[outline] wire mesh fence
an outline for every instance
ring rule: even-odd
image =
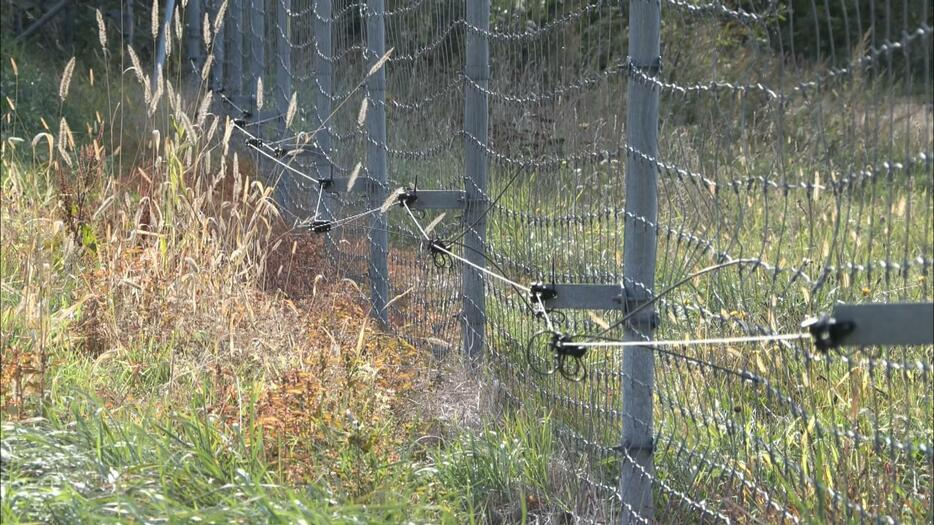
[[[200,33],[215,31],[208,49],[188,47],[191,61],[214,60],[212,85],[264,171],[288,222],[321,235],[334,270],[369,285],[375,316],[412,343],[442,353],[461,348],[476,357],[509,406],[549,412],[565,450],[552,461],[551,521],[622,522],[930,522],[934,516],[934,350],[931,345],[819,350],[802,330],[801,321],[843,303],[931,301],[934,252],[934,95],[931,65],[932,6],[925,0],[650,1],[278,0],[188,0]],[[553,308],[552,288],[532,284],[579,286],[584,308]],[[655,338],[665,344],[632,346],[620,342]]]

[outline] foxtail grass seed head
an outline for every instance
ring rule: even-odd
[[[442,213],[439,215],[426,226],[424,230],[426,234],[430,234],[433,229],[443,220],[447,213]]]
[[[182,41],[183,32],[183,28],[180,17],[180,13],[178,7],[174,11],[173,16],[175,31],[176,38],[178,41]]]
[[[180,95],[178,100],[179,110],[176,114],[184,130],[185,136],[189,143],[193,144],[197,144],[197,134],[186,111],[181,111],[181,96]]]
[[[215,116],[215,117],[212,121],[211,125],[206,136],[206,142],[210,143],[212,139],[213,139],[219,125],[220,117]]]
[[[205,61],[202,67],[201,76],[202,81],[206,81],[213,65],[214,55],[209,55]]]
[[[211,43],[212,37],[211,24],[209,15],[206,12],[203,19],[203,24],[202,37],[205,48],[209,48]]]
[[[163,42],[165,49],[165,58],[168,59],[171,55],[173,50],[172,39],[168,33],[166,33],[163,38]]]
[[[357,162],[349,178],[347,185],[347,192],[351,191],[355,184],[360,174],[362,166],[361,162]]]
[[[159,29],[159,4],[158,0],[153,0],[152,4],[151,15],[151,35],[154,40],[157,38]]]
[[[196,123],[199,127],[203,126],[206,117],[210,108],[213,96],[213,92],[208,90],[203,97],[199,106],[196,119]]]
[[[99,41],[101,48],[106,55],[107,52],[107,36],[106,25],[102,14],[99,9],[95,9],[97,25],[98,25],[98,35]]]
[[[589,316],[592,322],[593,322],[603,330],[607,330],[610,328],[610,324],[605,320],[594,312],[590,311]]]
[[[50,158],[52,157],[54,148],[54,138],[50,133],[46,132],[40,132],[32,139],[31,146],[33,150],[35,149],[38,144],[41,140],[45,139],[48,147],[48,154]]]
[[[58,141],[57,142],[58,150],[62,158],[69,167],[73,165],[68,151],[70,146],[72,149],[74,144],[72,133],[65,117],[62,117],[60,121]]]
[[[135,51],[132,46],[128,46],[128,53],[134,72],[135,77],[140,84],[146,84],[144,77],[143,70],[139,59]]]
[[[390,193],[388,197],[381,206],[380,209],[381,213],[385,213],[397,202],[398,198],[404,191],[402,188],[399,188],[394,191]]]
[[[13,57],[10,58],[11,66],[13,71],[14,77],[18,77],[18,67],[17,63]]]
[[[262,77],[257,77],[256,94],[256,106],[258,110],[262,109],[264,104],[263,95],[263,90],[264,92],[263,86]]]
[[[170,80],[166,78],[165,82],[167,94],[168,95],[170,108],[172,109],[173,113],[180,113],[180,105],[179,101],[176,96],[176,93]]]
[[[384,65],[389,59],[394,49],[395,48],[391,48],[386,51],[384,55],[377,60],[369,70],[366,76],[367,78],[371,76],[381,69]]]
[[[368,107],[368,99],[369,98],[365,97],[362,102],[358,113],[357,120],[357,125],[362,126],[366,118]]]
[[[68,94],[76,62],[76,58],[72,57],[66,65],[61,80],[59,90],[59,96],[61,101],[64,102]]]
[[[230,141],[234,127],[233,121],[228,118],[225,122],[225,129],[222,142],[225,157],[228,154]]]
[[[217,14],[214,21],[214,29],[213,33],[218,34],[223,25],[228,4],[227,0],[225,0],[221,5],[218,10]]]
[[[155,73],[156,75],[156,91],[152,95],[149,105],[149,112],[150,116],[154,113],[157,108],[164,91],[164,81],[161,66],[156,69]]]
[[[291,127],[291,125],[297,112],[297,92],[293,92],[288,107],[286,114],[285,123],[285,127],[287,128]]]

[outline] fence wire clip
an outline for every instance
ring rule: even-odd
[[[332,221],[321,219],[316,219],[312,221],[311,226],[312,231],[316,233],[325,233],[330,231],[333,225]]]
[[[581,358],[586,354],[587,348],[583,346],[574,344],[572,338],[568,335],[556,332],[552,340],[551,346],[558,355],[576,358]]]
[[[587,376],[587,371],[582,359],[587,352],[587,348],[580,345],[574,344],[570,336],[555,331],[551,341],[551,347],[554,352],[555,366],[556,371],[566,380],[574,382],[579,382],[584,380]]]
[[[439,269],[444,269],[452,267],[454,263],[448,252],[450,251],[449,246],[443,240],[436,238],[426,242],[429,251],[431,255],[434,266]]]
[[[276,157],[281,158],[287,155],[291,150],[288,148],[281,147],[277,147],[274,149],[274,153]]]
[[[840,345],[840,339],[853,331],[856,325],[851,321],[840,321],[828,315],[821,315],[823,316],[809,319],[803,322],[801,327],[808,330],[813,338],[815,347],[820,351],[825,352]]]
[[[554,285],[550,285],[542,283],[534,283],[530,285],[530,300],[534,305],[539,299],[542,301],[546,301],[554,299],[557,297],[557,291]]]
[[[532,335],[526,344],[525,355],[528,366],[534,372],[543,376],[548,376],[557,373],[569,381],[576,382],[584,380],[588,374],[582,358],[586,353],[586,347],[573,343],[571,336],[549,329],[540,331]],[[535,349],[543,340],[547,340],[545,346],[550,352],[545,355],[536,355]]]
[[[406,205],[411,206],[418,198],[416,190],[405,190],[399,194],[397,199],[401,207],[402,206]]]
[[[252,137],[248,137],[245,141],[248,146],[252,146],[258,148],[262,147],[263,143],[260,139]]]
[[[235,125],[241,127],[243,127],[247,125],[246,119],[244,118],[236,118],[232,120]]]
[[[632,57],[628,57],[627,69],[631,71],[638,71],[648,76],[653,77],[659,75],[662,71],[662,59],[660,55],[653,60],[651,64],[646,65],[642,64],[637,64]]]
[[[445,251],[450,249],[444,241],[440,239],[435,238],[428,242],[428,247],[430,252],[434,254],[444,254],[446,255]]]
[[[633,444],[629,442],[626,442],[622,444],[611,448],[611,450],[615,451],[624,455],[629,456],[629,452],[642,452],[650,454],[654,453],[655,449],[655,442],[654,438],[650,438],[646,444]]]

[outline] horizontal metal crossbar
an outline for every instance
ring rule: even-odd
[[[548,309],[582,309],[609,310],[624,309],[626,296],[624,288],[618,284],[613,285],[591,284],[549,284],[544,286],[546,292],[541,295],[543,305]]]
[[[417,198],[409,205],[411,209],[415,210],[422,209],[463,209],[466,205],[466,195],[465,191],[453,190],[418,190],[415,194]]]
[[[334,178],[324,180],[324,188],[331,193],[344,193],[348,192],[348,186],[351,180],[351,177],[332,177]],[[367,192],[369,187],[372,183],[372,180],[367,177],[362,176],[357,178],[351,191]]]
[[[849,323],[851,328],[837,337],[836,344],[840,346],[905,345],[921,345],[934,344],[934,303],[899,303],[839,304],[834,307],[832,316],[836,323]]]

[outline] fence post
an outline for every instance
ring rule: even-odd
[[[266,69],[266,57],[265,53],[266,49],[265,12],[265,0],[250,0],[251,7],[250,40],[251,49],[250,53],[252,73],[252,84],[255,88],[257,81],[265,75]],[[252,105],[255,115],[260,119],[259,110],[256,106],[255,92]]]
[[[313,0],[315,59],[315,103],[313,115],[313,129],[322,129],[314,138],[322,156],[315,159],[316,176],[323,181],[332,178],[332,150],[330,124],[325,121],[332,111],[332,32],[332,0]],[[316,191],[322,192],[319,219],[330,220],[332,216],[334,201],[320,185],[316,185]],[[333,247],[330,234],[326,238],[325,245],[330,254]]]
[[[464,216],[466,231],[464,257],[472,263],[480,267],[485,267],[485,261],[482,255],[485,251],[487,194],[488,162],[488,98],[487,93],[490,73],[488,37],[491,1],[487,0],[467,1],[466,12],[467,30],[466,34],[465,97],[464,127],[465,131],[465,187],[467,204]],[[482,273],[466,265],[463,274],[464,327],[463,342],[465,354],[472,362],[481,357],[485,343],[485,287]]]
[[[289,13],[291,6],[291,0],[278,0],[276,14],[277,21],[276,36],[276,87],[275,94],[277,102],[278,111],[283,114],[287,112],[292,90],[290,71],[291,63],[291,46],[289,34]],[[285,133],[285,119],[281,123],[283,133]]]
[[[220,30],[213,33],[212,47],[213,63],[211,71],[211,90],[216,92],[223,89],[225,63],[225,38],[226,24],[222,24],[218,17],[218,13],[222,0],[212,0],[211,8],[210,12],[211,16],[212,31],[220,25]]]
[[[192,83],[197,87],[200,83],[200,76],[203,63],[202,33],[203,13],[201,0],[188,0],[185,15],[185,35],[187,62],[188,62],[186,69],[190,67],[185,76],[192,79]]]
[[[275,63],[276,77],[274,93],[278,113],[283,114],[287,112],[292,92],[291,73],[291,44],[289,22],[289,13],[291,9],[291,0],[277,0],[276,7],[276,26],[275,30],[276,40],[274,59]],[[288,184],[290,177],[290,172],[278,168],[271,183],[275,184],[274,191],[275,199],[281,207],[288,210]],[[284,117],[280,122],[280,136],[288,136]]]
[[[657,223],[657,168],[639,157],[656,158],[658,149],[658,93],[652,87],[630,75],[628,83],[627,124],[627,146],[641,155],[627,154],[625,178],[627,215],[624,234],[624,284],[628,295],[637,301],[648,297],[654,286],[657,238],[654,228],[641,221],[651,224]],[[646,347],[625,348],[622,365],[623,407],[622,449],[630,456],[623,460],[620,481],[620,495],[623,506],[622,523],[627,524],[641,521],[638,517],[653,521],[652,479],[654,475],[653,448],[654,351]],[[660,68],[660,3],[641,0],[630,0],[629,33],[629,66],[651,76],[657,75]],[[652,337],[656,322],[655,315],[642,315],[626,328],[624,340],[642,340],[641,333]]]
[[[227,76],[224,86],[227,96],[239,106],[244,108],[243,95],[246,91],[243,86],[243,0],[228,0],[228,22],[231,26],[229,42]]]
[[[368,174],[372,181],[369,191],[371,209],[380,206],[385,201],[387,189],[387,147],[385,113],[385,65],[368,78],[366,84],[366,95],[368,99],[367,126],[367,160]],[[368,272],[371,286],[371,299],[374,317],[384,326],[388,326],[388,314],[386,307],[389,291],[387,258],[388,252],[388,238],[386,214],[379,213],[371,215],[370,223],[370,252]],[[385,54],[384,0],[367,0],[366,25],[368,70]]]
[[[163,16],[163,21],[158,31],[158,35],[156,57],[153,67],[153,74],[151,78],[151,90],[154,94],[161,78],[165,74],[165,64],[167,57],[167,44],[166,39],[171,38],[171,25],[173,18],[175,7],[175,0],[166,0]]]

